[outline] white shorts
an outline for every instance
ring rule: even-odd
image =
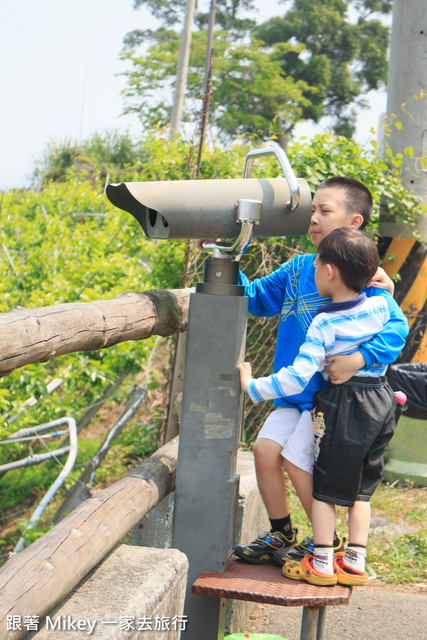
[[[258,435],[258,439],[270,439],[282,446],[281,455],[296,466],[312,474],[314,462],[314,429],[310,412],[306,410],[301,413],[296,409],[285,407],[278,407],[269,415]]]

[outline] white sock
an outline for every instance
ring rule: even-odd
[[[318,547],[314,546],[314,554],[313,567],[318,571],[325,574],[329,575],[333,575],[333,547]]]
[[[365,570],[366,551],[366,547],[360,546],[353,546],[349,545],[346,550],[345,555],[343,561],[343,566],[348,569],[355,572],[363,574]]]

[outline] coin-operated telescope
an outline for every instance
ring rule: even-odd
[[[109,184],[105,192],[111,203],[135,216],[148,239],[214,239],[209,248],[213,255],[205,260],[204,279],[190,296],[180,423],[179,446],[171,546],[185,553],[189,561],[185,614],[189,624],[184,633],[186,640],[217,640],[224,632],[219,598],[201,597],[192,593],[191,586],[203,571],[225,571],[235,545],[237,507],[239,494],[239,477],[236,472],[237,451],[241,437],[244,401],[236,366],[244,360],[248,303],[244,286],[239,285],[239,259],[253,236],[262,237],[301,235],[307,232],[311,214],[311,199],[309,187],[304,180],[296,178],[284,152],[279,147],[250,152],[246,157],[244,179]],[[284,178],[252,179],[254,158],[275,154],[284,172]]]
[[[246,157],[244,179],[234,179],[137,182],[107,185],[106,192],[108,199],[116,206],[132,214],[140,224],[148,239],[174,239],[235,238],[239,236],[242,225],[248,215],[248,200],[259,202],[263,207],[254,223],[256,227],[253,231],[254,237],[267,237],[306,234],[311,214],[311,199],[310,190],[305,180],[296,178],[284,151],[280,147],[250,151]],[[284,178],[252,179],[254,158],[276,154],[284,173]],[[241,200],[243,207],[238,204]]]
[[[148,239],[199,239],[218,238],[233,241],[226,244],[218,242],[204,246],[213,253],[213,260],[205,261],[205,281],[210,279],[210,269],[217,270],[216,261],[229,257],[234,258],[226,268],[222,262],[222,276],[213,280],[219,285],[227,285],[236,282],[238,267],[237,262],[253,237],[273,237],[302,235],[307,232],[311,215],[311,196],[309,186],[304,179],[296,178],[284,151],[278,147],[250,151],[246,157],[243,179],[229,179],[186,181],[162,181],[109,184],[106,188],[106,195],[115,206],[132,214],[138,222]],[[276,155],[285,177],[256,179],[252,178],[254,158]],[[197,288],[207,293],[214,293],[200,282]],[[216,293],[228,293],[217,289]]]

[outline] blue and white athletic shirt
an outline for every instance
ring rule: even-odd
[[[251,380],[248,386],[248,393],[254,403],[301,393],[316,372],[320,372],[327,381],[328,376],[325,370],[325,361],[328,357],[353,353],[358,350],[360,346],[382,330],[390,317],[386,300],[381,296],[368,298],[363,291],[355,299],[337,303],[331,302],[320,307],[307,332],[306,339],[292,365],[282,368],[276,373],[269,376]],[[356,371],[357,376],[383,376],[387,369],[387,364],[372,364]]]

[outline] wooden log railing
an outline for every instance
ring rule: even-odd
[[[26,634],[26,630],[7,630],[7,616],[44,616],[74,588],[156,504],[174,489],[179,438],[175,438],[110,487],[95,492],[93,496],[74,510],[52,529],[22,552],[11,557],[0,570],[0,628],[6,640],[17,640]]]
[[[125,341],[145,339],[153,335],[169,336],[186,330],[187,326],[190,289],[181,290],[153,290],[141,293],[129,293],[112,300],[83,303],[70,303],[32,309],[18,307],[7,313],[0,315],[0,378],[8,375],[17,368],[30,364],[45,362],[56,356],[82,351],[88,351],[106,348]]]

